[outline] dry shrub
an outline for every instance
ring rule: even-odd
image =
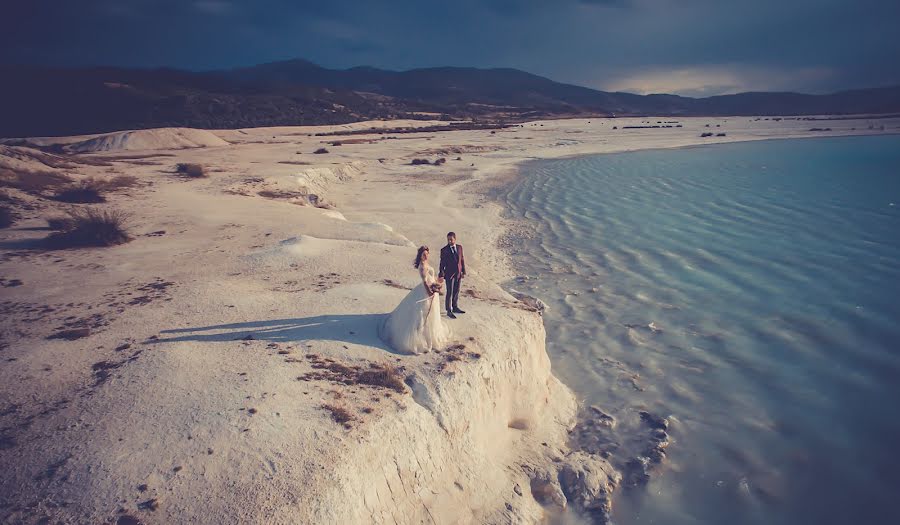
[[[58,231],[66,231],[72,229],[74,225],[74,220],[70,217],[52,217],[47,219],[48,226],[51,230]]]
[[[103,184],[94,179],[86,179],[71,186],[60,189],[53,195],[53,199],[61,202],[89,204],[94,203],[101,203],[107,201],[103,195]]]
[[[405,392],[405,385],[399,369],[391,364],[378,365],[373,363],[370,369],[359,373],[357,377],[357,383],[391,389],[399,393]]]
[[[14,188],[25,192],[34,194],[53,189],[72,183],[72,179],[66,175],[49,171],[31,171],[27,170],[17,171],[6,169],[0,170],[0,186]]]
[[[412,160],[410,164],[413,165],[427,165],[431,164],[429,160],[425,159],[417,158]]]
[[[437,166],[446,163],[446,158],[439,158],[434,161],[434,165]]]
[[[189,178],[204,178],[208,176],[203,166],[199,164],[191,163],[178,163],[176,166],[176,173]]]
[[[349,423],[354,420],[353,416],[344,406],[333,404],[323,404],[322,408],[329,411],[333,420],[338,423],[349,427]]]
[[[326,154],[330,152],[326,149],[324,148],[320,148],[316,150],[315,149],[314,154]]]
[[[70,221],[57,223],[63,230],[53,233],[46,238],[47,245],[51,248],[57,249],[87,247],[102,247],[122,244],[131,240],[124,227],[127,217],[126,213],[116,210],[103,210],[88,209],[84,210],[74,210],[69,213]]]
[[[10,207],[4,205],[0,205],[0,228],[6,228],[12,226],[16,219],[16,218]]]

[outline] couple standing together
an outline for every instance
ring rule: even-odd
[[[426,245],[419,248],[413,265],[419,272],[421,283],[414,288],[387,318],[381,328],[381,337],[396,350],[417,354],[440,348],[449,341],[450,331],[441,318],[439,294],[443,284],[447,285],[446,292],[445,306],[448,318],[457,319],[456,314],[466,313],[458,307],[460,281],[467,275],[462,245],[456,243],[456,234],[450,231],[447,235],[448,244],[440,250],[439,271],[437,277],[430,263],[430,250]]]

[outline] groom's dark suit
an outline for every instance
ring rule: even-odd
[[[460,284],[460,279],[466,275],[465,262],[463,248],[460,244],[455,244],[452,248],[449,244],[441,249],[440,256],[439,276],[444,278],[447,285],[445,303],[446,311],[449,313],[458,308],[458,300]]]

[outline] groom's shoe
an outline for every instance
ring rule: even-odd
[[[466,312],[458,308],[455,308],[451,311],[454,313],[463,314],[467,313]]]
[[[447,312],[447,316],[452,319],[456,319],[456,317],[453,312]]]

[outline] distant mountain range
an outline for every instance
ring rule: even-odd
[[[336,124],[371,119],[420,118],[499,120],[514,120],[583,115],[636,115],[677,116],[868,114],[900,112],[900,86],[847,91],[826,95],[787,93],[745,93],[704,98],[605,92],[558,82],[515,69],[485,69],[449,67],[391,71],[362,66],[343,70],[324,68],[304,60],[291,60],[228,70],[197,72],[172,69],[137,69],[110,67],[78,68],[55,68],[0,65],[0,137],[85,134],[127,129],[174,126],[216,129],[284,125]]]

